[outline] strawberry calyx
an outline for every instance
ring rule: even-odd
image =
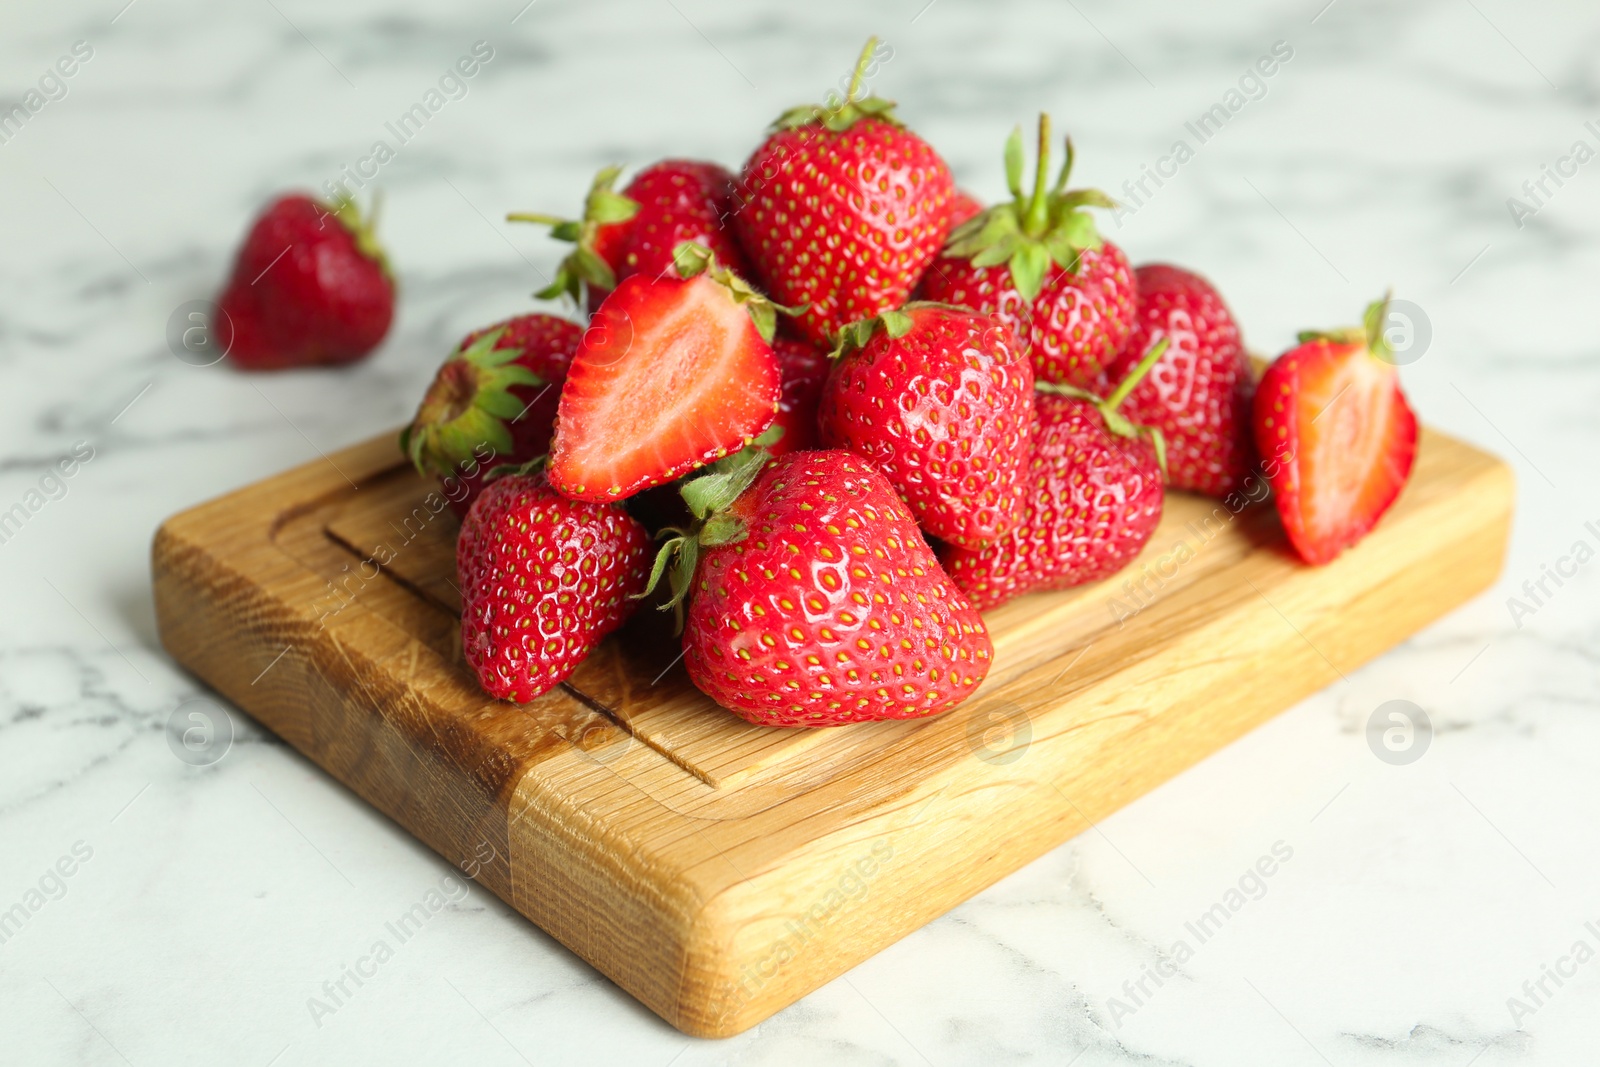
[[[1387,364],[1394,365],[1394,351],[1384,332],[1393,295],[1390,289],[1380,300],[1372,302],[1364,310],[1362,327],[1349,327],[1323,331],[1301,331],[1296,338],[1302,344],[1317,342],[1340,344],[1363,345],[1372,356]]]
[[[565,293],[579,302],[584,285],[603,290],[613,289],[618,282],[613,268],[597,250],[597,235],[601,227],[629,221],[641,210],[638,202],[614,190],[622,166],[608,166],[597,172],[586,198],[582,217],[575,221],[541,213],[515,212],[506,214],[507,221],[526,222],[549,226],[551,238],[575,244],[574,249],[558,265],[555,277],[549,285],[535,294],[539,299],[555,299]]]
[[[924,309],[940,309],[969,314],[971,309],[939,301],[918,300],[906,303],[899,308],[886,311],[876,316],[846,324],[834,333],[834,346],[828,354],[829,359],[836,361],[844,355],[864,347],[880,329],[891,339],[898,339],[906,335],[914,325],[912,313]]]
[[[896,310],[886,311],[877,316],[852,322],[841,327],[834,335],[835,343],[827,357],[836,361],[849,352],[863,348],[880,328],[893,340],[902,337],[912,329],[913,321],[908,312],[922,306],[928,306],[931,302],[912,302]]]
[[[822,105],[799,105],[784,111],[772,125],[773,129],[795,129],[818,124],[832,133],[842,133],[859,121],[869,116],[897,127],[902,125],[892,112],[896,102],[873,96],[858,98],[862,81],[879,45],[879,39],[875,36],[868,39],[860,55],[843,99],[831,91]]]
[[[385,276],[392,284],[393,278],[386,252],[377,238],[376,228],[382,202],[381,191],[374,191],[370,212],[364,215],[352,196],[343,192],[331,203],[322,203],[325,213],[335,218],[351,234],[360,253],[377,264]]]
[[[420,472],[446,476],[475,457],[475,449],[486,444],[501,454],[509,454],[514,448],[509,424],[522,414],[526,405],[511,392],[511,387],[545,385],[544,379],[516,361],[523,349],[513,346],[495,348],[506,331],[504,327],[489,331],[455,351],[440,368],[424,396],[412,423],[402,432],[399,446]]]
[[[1052,264],[1071,275],[1078,272],[1083,251],[1100,249],[1103,243],[1093,217],[1085,208],[1115,208],[1116,202],[1096,189],[1067,190],[1067,184],[1075,158],[1071,137],[1065,138],[1065,161],[1053,186],[1048,183],[1050,118],[1041,112],[1038,127],[1038,146],[1033,190],[1023,192],[1023,154],[1021,126],[1014,129],[1005,146],[1005,170],[1013,201],[990,206],[952,231],[943,252],[945,256],[970,260],[976,268],[1007,264],[1014,287],[1030,302],[1039,294]]]
[[[1135,424],[1119,411],[1120,406],[1169,347],[1169,338],[1164,337],[1154,343],[1137,364],[1107,396],[1103,398],[1090,391],[1069,385],[1043,381],[1035,381],[1035,391],[1083,400],[1092,404],[1100,413],[1108,431],[1115,436],[1132,439],[1143,437],[1151,441],[1164,480],[1167,473],[1165,439],[1159,428]]]
[[[530,475],[540,472],[548,465],[549,457],[548,452],[534,457],[520,464],[501,464],[491,468],[484,474],[484,485],[507,476]]]
[[[683,605],[693,582],[702,550],[744,540],[748,532],[743,520],[728,512],[733,504],[752,484],[773,456],[765,447],[776,443],[784,431],[774,425],[744,448],[712,464],[701,475],[681,481],[679,491],[693,519],[688,528],[672,526],[663,528],[657,537],[666,537],[656,556],[645,588],[635,599],[650,596],[666,574],[672,595],[658,610],[674,610],[681,629]]]
[[[745,308],[763,339],[770,345],[775,335],[778,312],[794,317],[804,310],[805,305],[789,306],[776,304],[739,275],[721,264],[711,249],[697,242],[685,241],[676,246],[673,251],[674,264],[679,274],[685,281],[704,274],[712,281],[724,287],[730,294],[735,304]]]

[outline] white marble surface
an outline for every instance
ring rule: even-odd
[[[1504,203],[1600,119],[1599,15],[1591,5],[1458,0],[1388,5],[1352,0],[1199,4],[1075,2],[715,3],[708,0],[351,3],[10,0],[0,12],[0,100],[17,99],[81,39],[94,54],[0,152],[0,511],[28,497],[51,463],[86,441],[94,454],[0,551],[0,905],[43,903],[0,948],[0,1060],[13,1064],[728,1063],[1443,1065],[1593,1062],[1600,960],[1587,962],[1533,1012],[1514,1020],[1506,1002],[1600,923],[1596,563],[1515,628],[1505,599],[1600,521],[1595,479],[1600,340],[1594,327],[1600,164],[1585,165],[1519,230]],[[1297,328],[1345,322],[1388,283],[1427,310],[1434,340],[1404,378],[1422,418],[1508,457],[1519,473],[1519,514],[1501,587],[745,1035],[723,1042],[688,1041],[480,889],[451,904],[333,1016],[314,1021],[306,1003],[448,871],[440,860],[242,715],[227,757],[203,769],[176,760],[164,736],[169,715],[202,690],[159,651],[146,559],[151,532],[168,513],[397,424],[451,342],[470,327],[520,309],[558,254],[536,231],[495,222],[505,210],[573,208],[594,167],[684,153],[738,163],[781,107],[821,96],[872,31],[896,48],[878,85],[980,195],[997,196],[1004,132],[1044,106],[1078,139],[1081,179],[1117,192],[1281,39],[1294,58],[1142,208],[1109,232],[1139,261],[1167,257],[1202,269],[1221,285],[1257,349],[1279,351]],[[181,364],[163,338],[173,308],[215,291],[247,216],[276,188],[316,185],[356,158],[477,39],[495,57],[383,171],[386,237],[405,289],[395,331],[374,359],[351,370],[254,378]],[[1277,841],[1294,852],[1252,901],[1129,1016],[1112,1003]],[[1369,713],[1390,698],[1416,701],[1437,726],[1432,748],[1408,767],[1380,763],[1363,739]],[[90,856],[43,899],[27,895],[77,842]]]

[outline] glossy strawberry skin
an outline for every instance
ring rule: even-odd
[[[569,320],[542,313],[528,313],[469,333],[458,347],[465,348],[484,335],[499,328],[506,331],[494,345],[496,349],[518,348],[521,353],[514,362],[528,368],[546,384],[535,386],[513,386],[510,391],[523,405],[521,414],[508,421],[513,447],[509,455],[499,455],[491,449],[475,450],[474,461],[459,461],[451,473],[440,475],[441,486],[457,515],[463,518],[482,489],[486,473],[501,464],[520,465],[549,451],[560,393],[570,363],[584,330]],[[440,375],[449,374],[449,362],[441,368]],[[459,384],[463,391],[472,388],[469,381]]]
[[[809,342],[780,336],[773,341],[773,349],[781,368],[782,388],[777,416],[772,424],[784,430],[778,440],[766,448],[774,456],[791,452],[818,448],[818,411],[824,386],[832,365],[827,353]]]
[[[1155,342],[1167,337],[1170,347],[1124,401],[1121,410],[1133,423],[1160,429],[1165,439],[1169,486],[1222,498],[1241,487],[1254,459],[1251,420],[1254,377],[1237,324],[1216,289],[1203,277],[1173,265],[1151,264],[1136,269],[1139,302],[1132,334],[1107,374],[1114,381],[1123,378]]]
[[[948,211],[947,229],[953,229],[980,213],[984,210],[984,205],[975,197],[961,189],[956,189],[951,199]]]
[[[749,315],[724,288],[703,274],[687,281],[676,277],[650,278],[640,274],[623,280],[598,309],[573,358],[560,399],[548,473],[551,485],[571,498],[598,502],[619,500],[674,479],[742,447],[770,426],[777,410],[781,380],[777,359]]]
[[[1107,366],[1124,347],[1131,332],[1137,300],[1137,281],[1125,255],[1115,244],[1105,241],[1100,249],[1083,249],[1076,274],[1052,266],[1037,297],[1030,303],[1016,290],[1006,264],[976,268],[969,260],[947,257],[936,259],[923,278],[920,293],[924,299],[963,306],[995,317],[1013,328],[1029,352],[1037,379],[1094,390],[1101,384]]]
[[[604,636],[623,624],[638,602],[630,598],[644,589],[650,563],[650,538],[643,527],[618,506],[571,501],[552,490],[541,475],[509,475],[492,482],[476,500],[464,521],[457,545],[457,563],[462,599],[462,640],[464,655],[487,694],[525,704],[567,678]]]
[[[607,257],[620,280],[636,273],[656,277],[675,270],[673,251],[681,242],[695,242],[711,249],[721,264],[741,275],[749,275],[749,267],[732,231],[734,174],[716,163],[674,159],[659,162],[639,171],[623,192],[641,205],[633,219],[601,228],[602,233],[617,226],[626,228],[612,255]]]
[[[1367,535],[1397,498],[1409,478],[1417,447],[1418,423],[1402,391],[1396,367],[1373,356],[1362,342],[1309,341],[1281,355],[1265,372],[1255,394],[1253,417],[1255,442],[1288,538],[1301,558],[1314,565],[1326,564]]]
[[[991,543],[1011,528],[1015,518],[1033,430],[1034,379],[1029,361],[1018,353],[1011,330],[991,317],[955,308],[911,305],[902,312],[911,320],[908,332],[895,339],[880,325],[863,347],[846,352],[837,362],[824,389],[818,424],[823,446],[851,450],[879,469],[910,507],[924,530],[941,539],[975,549]]]
[[[745,164],[736,193],[735,228],[761,282],[777,304],[806,306],[795,321],[797,332],[814,343],[826,346],[832,333],[844,325],[903,305],[948,233],[948,211],[954,188],[947,165],[928,144],[903,127],[876,117],[866,117],[839,133],[815,124],[774,131]]]
[[[379,257],[370,256],[358,246],[356,235],[326,206],[306,195],[292,194],[277,199],[255,220],[237,255],[230,279],[219,301],[221,311],[214,329],[217,344],[237,368],[259,370],[351,363],[369,354],[385,337],[393,318],[395,289]]]
[[[695,580],[684,638],[684,661],[695,684],[724,707],[759,725],[819,727],[871,720],[927,717],[960,703],[983,681],[993,657],[992,643],[981,619],[943,572],[908,511],[883,476],[855,456],[842,451],[805,451],[787,454],[770,464],[730,510],[748,529],[745,539],[705,550]]]
[[[1161,518],[1163,503],[1162,475],[1149,440],[1110,435],[1097,408],[1086,401],[1054,395],[1038,396],[1033,450],[1024,479],[1024,506],[1012,531],[988,548],[976,551],[948,545],[940,554],[949,575],[979,610],[988,610],[1016,596],[1040,590],[1063,589],[1108,577],[1128,564],[1146,544]]]

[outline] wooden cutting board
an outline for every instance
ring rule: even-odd
[[[1512,508],[1513,476],[1503,463],[1456,440],[1425,430],[1411,484],[1372,535],[1327,567],[1310,569],[1290,556],[1270,504],[1234,512],[1214,501],[1173,493],[1152,542],[1128,571],[1101,585],[1019,599],[988,614],[997,652],[990,678],[969,702],[935,719],[806,731],[752,727],[711,703],[690,685],[658,613],[646,611],[557,688],[526,707],[486,699],[460,658],[453,547],[457,524],[432,487],[400,461],[393,434],[356,446],[173,517],[157,532],[152,557],[161,639],[178,661],[592,964],[673,1025],[693,1035],[728,1036],[754,1025],[1409,635],[1492,583],[1501,566]]]

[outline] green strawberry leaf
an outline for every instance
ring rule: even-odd
[[[748,310],[760,336],[770,345],[775,335],[776,323],[776,309],[770,304],[763,302],[749,304]]]
[[[476,406],[483,411],[499,419],[512,419],[521,413],[525,405],[508,392],[485,392],[476,399]]]
[[[1030,302],[1036,298],[1042,288],[1045,274],[1050,262],[1050,256],[1042,244],[1031,242],[1019,246],[1009,259],[1008,264],[1014,286],[1023,297]]]
[[[640,209],[640,204],[627,196],[606,190],[595,190],[589,198],[586,220],[603,225],[626,221],[634,217]]]
[[[1025,240],[1018,232],[1006,235],[994,243],[982,249],[970,258],[974,267],[988,267],[1007,262],[1024,246]]]
[[[1118,207],[1118,203],[1102,191],[1095,189],[1085,189],[1068,192],[1062,195],[1058,203],[1069,209],[1089,206],[1113,210]]]
[[[912,328],[913,322],[911,317],[902,311],[890,310],[882,313],[879,317],[888,336],[896,339],[904,336]]]
[[[1021,125],[1017,125],[1013,130],[1005,143],[1004,154],[1004,163],[1007,186],[1014,199],[1021,200],[1024,194],[1022,185],[1024,161],[1024,154]]]
[[[580,279],[567,268],[564,261],[562,266],[558,267],[553,279],[550,284],[536,292],[535,296],[540,299],[549,300],[557,299],[563,295],[570,295],[575,301],[578,297],[581,285]]]
[[[682,278],[689,279],[704,273],[711,265],[714,259],[714,255],[709,248],[699,243],[686,241],[677,245],[672,252],[675,267]]]
[[[1386,336],[1388,311],[1392,298],[1392,289],[1383,298],[1368,305],[1364,312],[1363,319],[1364,332],[1368,350],[1376,357],[1390,363],[1394,363],[1392,347]]]
[[[711,547],[732,543],[745,539],[747,532],[745,524],[735,516],[719,513],[707,520],[699,535],[699,541],[702,546]]]
[[[604,259],[587,247],[579,245],[571,255],[574,273],[585,282],[596,287],[609,290],[615,287],[617,283],[614,271]]]

